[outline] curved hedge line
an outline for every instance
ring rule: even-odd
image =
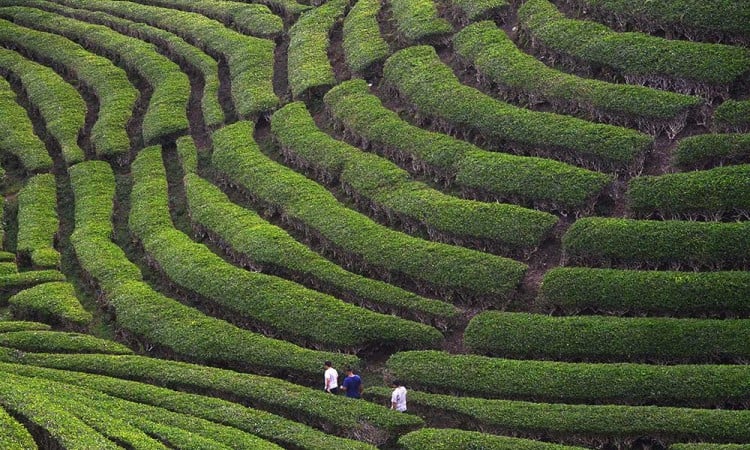
[[[64,327],[76,329],[84,329],[92,319],[92,315],[82,307],[80,301],[76,298],[74,286],[66,282],[51,282],[38,285],[20,292],[9,299],[9,302],[13,316],[20,319],[33,320],[63,325]]]
[[[370,93],[365,80],[354,79],[340,84],[325,94],[324,101],[328,112],[345,133],[354,137],[364,147],[378,146],[390,158],[417,171],[444,178],[447,184],[454,183],[478,196],[498,201],[507,199],[517,203],[552,209],[585,209],[610,181],[610,176],[543,158],[525,157],[485,151],[469,143],[444,134],[428,131],[412,125],[400,118],[397,113],[385,108],[378,97]]]
[[[344,302],[331,296],[309,289],[282,278],[250,271],[229,264],[202,244],[194,242],[186,235],[175,229],[170,218],[167,180],[159,146],[142,149],[131,166],[134,183],[131,196],[131,212],[129,218],[129,229],[142,244],[146,252],[170,281],[213,302],[231,315],[237,314],[285,339],[298,340],[336,349],[355,349],[379,345],[390,345],[409,348],[432,348],[443,338],[439,331],[429,326],[374,312]]]
[[[400,414],[374,403],[350,401],[323,392],[317,383],[314,388],[303,387],[284,380],[222,369],[140,356],[43,354],[35,353],[18,355],[0,351],[0,360],[56,369],[96,374],[142,382],[173,389],[190,391],[198,393],[208,391],[235,399],[254,408],[271,411],[318,428],[333,430],[336,434],[353,438],[358,435],[374,445],[381,440],[392,440],[396,436],[423,423],[418,416]]]
[[[328,48],[330,44],[329,34],[337,21],[343,16],[348,5],[347,0],[330,0],[321,6],[304,13],[300,17],[289,30],[289,42],[287,62],[289,87],[294,98],[313,96],[319,91],[324,91],[336,84],[336,80],[331,63],[328,57]]]
[[[271,129],[287,160],[296,166],[310,171],[323,183],[340,183],[345,191],[364,209],[374,211],[376,216],[406,228],[423,229],[433,239],[470,247],[492,248],[497,252],[505,249],[512,251],[537,247],[550,232],[559,219],[550,214],[509,204],[487,203],[461,199],[436,190],[421,182],[413,180],[407,172],[388,160],[363,151],[344,142],[336,140],[318,128],[304,104],[297,102],[286,105],[272,116]]]
[[[51,329],[50,325],[42,323],[26,321],[0,321],[0,333],[19,331],[45,330],[49,330]]]
[[[454,11],[459,11],[458,17],[458,21],[466,25],[470,23],[486,19],[489,20],[502,19],[503,23],[505,20],[505,16],[510,8],[510,2],[507,0],[449,0],[446,2],[453,6]]]
[[[453,28],[449,22],[439,16],[434,0],[390,0],[390,9],[399,35],[407,44],[414,44],[420,42],[430,42],[437,41],[445,37],[453,31]]]
[[[671,137],[677,134],[684,126],[688,118],[703,102],[701,98],[648,88],[643,86],[611,83],[574,76],[549,67],[539,60],[521,51],[507,35],[491,21],[471,24],[453,37],[455,53],[465,60],[467,65],[473,66],[483,78],[500,87],[500,91],[509,99],[535,103],[548,102],[561,112],[580,116],[589,120],[604,120],[638,128],[655,134],[665,129]]]
[[[438,351],[406,351],[392,354],[386,364],[389,373],[412,389],[439,393],[490,398],[499,398],[562,403],[632,404],[673,405],[696,407],[723,407],[727,404],[744,405],[750,398],[750,389],[746,382],[750,369],[744,365],[664,365],[621,363],[575,363],[544,361],[503,359],[474,355],[455,355]]]
[[[50,68],[28,60],[16,52],[5,49],[0,49],[0,71],[13,80],[18,80],[34,109],[38,111],[44,122],[45,128],[60,146],[63,158],[68,165],[74,164],[84,159],[84,153],[77,143],[78,137],[84,126],[86,110],[86,105],[80,94],[58,74]]]
[[[635,267],[680,268],[738,269],[745,270],[750,262],[750,222],[719,223],[669,220],[665,221],[589,217],[576,220],[562,238],[563,249],[568,260],[573,263]]]
[[[188,129],[187,109],[190,93],[190,83],[187,76],[175,63],[158,53],[152,45],[140,40],[121,35],[106,27],[68,18],[55,13],[24,7],[0,8],[0,16],[12,18],[15,23],[37,29],[62,35],[86,47],[92,47],[95,51],[104,53],[144,79],[153,89],[142,123],[142,138],[145,143],[149,144],[180,134],[184,134]],[[59,7],[62,13],[69,8]]]
[[[493,356],[530,359],[534,358],[564,360],[569,359],[595,361],[638,361],[701,362],[746,360],[750,353],[747,343],[750,338],[750,319],[724,319],[628,318],[604,316],[572,316],[558,317],[536,314],[487,311],[474,316],[465,330],[464,343],[473,352]]]
[[[344,206],[329,192],[316,183],[265,156],[253,140],[253,125],[248,122],[239,122],[213,133],[214,151],[211,158],[214,167],[228,180],[250,193],[253,197],[270,206],[295,224],[301,223],[301,228],[322,238],[350,255],[355,255],[358,262],[365,261],[367,266],[378,268],[390,277],[407,277],[410,282],[426,283],[430,290],[446,291],[476,295],[491,295],[495,301],[511,296],[526,269],[525,265],[516,261],[459,247],[422,240],[389,229]]]
[[[96,353],[119,354],[133,354],[132,350],[125,346],[112,341],[97,338],[87,334],[65,332],[28,330],[30,331],[20,331],[0,333],[0,346],[13,348],[26,352],[48,352],[53,351],[63,353]]]
[[[699,93],[724,96],[728,94],[729,86],[750,71],[750,50],[741,47],[664,39],[636,32],[618,33],[596,22],[568,19],[548,0],[528,0],[518,10],[519,28],[531,41],[533,47],[544,52],[562,56],[579,64],[611,67],[623,75],[629,84],[651,84],[665,89],[688,93]]]
[[[59,224],[56,207],[57,199],[56,181],[53,174],[39,174],[28,179],[26,184],[20,191],[18,195],[18,217],[17,252],[20,259],[28,259],[32,266],[44,268],[57,268],[60,264],[61,258],[59,252],[54,249],[55,236],[58,230]]]
[[[78,1],[74,4],[88,9],[93,8],[138,22],[142,22],[174,33],[217,59],[221,59],[226,62],[229,72],[231,95],[237,114],[243,118],[255,118],[276,108],[279,102],[273,90],[274,43],[269,40],[243,35],[226,27],[221,23],[199,14],[129,2],[102,0],[93,3],[82,0],[64,0],[68,2]]]
[[[5,305],[8,297],[20,291],[42,283],[62,281],[65,281],[65,275],[57,270],[28,270],[30,271],[18,272],[0,276],[0,305]]]
[[[12,450],[36,450],[37,446],[33,438],[22,424],[21,424],[12,417],[0,406],[0,447]]]
[[[705,134],[687,137],[678,141],[672,152],[674,164],[684,168],[708,168],[727,164],[744,163],[750,162],[750,134],[732,133],[728,134]]]
[[[583,447],[573,447],[525,439],[492,435],[484,433],[454,429],[425,428],[403,435],[398,442],[401,447],[407,450],[464,450],[468,448],[480,448],[484,450],[565,450],[579,449]]]
[[[713,118],[714,122],[713,127],[723,131],[744,132],[750,131],[750,100],[733,100],[731,99],[724,102],[715,109]]]
[[[261,218],[255,211],[236,205],[218,188],[195,174],[187,174],[183,180],[185,188],[189,215],[199,234],[207,233],[209,238],[222,247],[240,264],[251,267],[260,266],[263,272],[279,272],[286,278],[313,277],[312,284],[324,284],[321,288],[325,291],[330,284],[336,297],[352,298],[353,302],[361,302],[373,309],[416,318],[426,317],[437,322],[446,321],[456,316],[459,311],[452,304],[422,297],[393,285],[365,277],[346,270],[321,256],[297,241],[285,231]]]
[[[745,3],[728,0],[670,0],[655,2],[644,0],[629,1],[615,0],[567,0],[568,4],[614,26],[624,27],[630,24],[648,33],[662,31],[671,34],[681,34],[692,40],[705,40],[750,42],[750,11]]]
[[[358,0],[348,13],[343,24],[343,30],[342,45],[347,66],[353,73],[365,75],[370,73],[375,65],[381,64],[390,53],[389,44],[381,37],[378,19],[378,14],[381,9],[381,2],[377,0]]]
[[[384,64],[384,81],[416,108],[419,114],[434,117],[452,127],[464,127],[478,133],[486,139],[502,143],[511,142],[523,148],[545,151],[550,157],[573,160],[579,164],[611,170],[631,170],[640,164],[637,160],[652,146],[652,138],[637,131],[609,125],[594,123],[571,117],[520,108],[495,99],[471,87],[461,84],[449,66],[441,62],[433,47],[426,46],[414,46],[395,53]]]
[[[462,426],[473,429],[481,429],[485,432],[511,432],[533,438],[544,438],[566,443],[581,444],[591,447],[609,444],[614,446],[630,444],[641,438],[650,437],[657,439],[662,444],[692,440],[711,442],[750,442],[750,412],[742,410],[699,409],[647,406],[548,404],[501,400],[495,400],[422,393],[411,389],[408,394],[409,411],[436,414],[436,410],[442,413],[443,423],[453,421]],[[365,389],[365,398],[390,399],[391,389],[378,387]]]
[[[668,218],[701,218],[717,220],[724,218],[750,217],[750,164],[742,164],[697,171],[651,176],[638,176],[628,182],[627,196],[629,209],[635,214],[642,217],[658,216]]]
[[[673,444],[668,447],[669,450],[746,450],[750,449],[750,444],[717,444],[695,443],[687,443],[685,444]]]
[[[16,102],[16,95],[7,81],[3,77],[0,81],[0,113],[5,119],[0,122],[0,151],[7,154],[13,155],[18,159],[25,170],[29,172],[42,172],[49,171],[52,166],[52,161],[44,144],[34,132],[32,124],[25,109]]]
[[[122,159],[126,158],[130,148],[130,141],[126,130],[138,93],[130,83],[124,71],[105,58],[97,56],[85,50],[79,45],[61,36],[21,27],[4,20],[0,20],[0,41],[33,56],[37,60],[44,62],[48,61],[61,72],[68,73],[93,92],[99,102],[99,109],[97,119],[92,128],[89,137],[98,157]]]
[[[541,283],[538,299],[544,306],[574,313],[585,309],[608,314],[638,313],[663,314],[671,316],[722,315],[750,316],[750,272],[744,271],[683,272],[669,271],[646,271],[611,269],[558,267],[547,271]]]

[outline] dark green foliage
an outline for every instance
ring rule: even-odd
[[[92,315],[82,307],[75,295],[74,287],[70,283],[60,282],[52,282],[38,285],[20,292],[9,299],[13,316],[17,318],[35,320],[66,326],[71,328],[84,327],[92,320]]]
[[[750,100],[730,100],[726,101],[717,107],[714,113],[714,126],[721,130],[749,132],[750,130]]]
[[[574,316],[554,317],[540,314],[512,313],[487,311],[473,317],[464,333],[465,344],[473,352],[493,356],[528,359],[611,361],[705,362],[746,360],[750,354],[750,348],[746,345],[750,337],[750,320],[740,319],[725,319],[628,318],[601,316]]]
[[[665,365],[622,363],[574,363],[493,358],[475,355],[454,355],[437,351],[408,351],[393,354],[387,362],[388,371],[410,388],[438,393],[450,393],[489,398],[521,399],[531,401],[576,403],[674,405],[695,407],[720,406],[728,402],[740,404],[750,398],[750,389],[746,382],[750,368],[744,365]]]
[[[424,428],[405,435],[400,438],[398,442],[405,450],[464,450],[470,448],[480,448],[484,450],[564,450],[580,449],[583,447],[573,447],[525,439],[497,436],[484,433],[452,429]]]
[[[382,3],[378,0],[359,0],[350,10],[344,21],[343,28],[343,40],[342,45],[347,65],[353,73],[364,74],[375,65],[382,62],[391,52],[388,44],[381,35],[377,17]]]
[[[493,141],[515,143],[523,148],[534,148],[546,150],[556,150],[554,157],[561,158],[560,152],[568,155],[563,159],[575,160],[580,164],[611,170],[628,170],[637,165],[637,159],[652,146],[652,138],[636,131],[610,125],[598,124],[567,116],[523,109],[495,99],[471,87],[461,84],[450,68],[441,61],[433,48],[428,46],[416,46],[399,51],[389,58],[384,66],[384,81],[393,87],[423,115],[431,116],[455,126],[470,129]]]
[[[316,90],[325,90],[336,83],[336,81],[331,63],[328,58],[328,48],[330,44],[329,35],[334,25],[343,15],[348,4],[347,0],[330,0],[319,7],[304,13],[289,30],[289,44],[287,61],[289,84],[293,98],[299,98],[311,94]]]
[[[287,105],[272,116],[271,130],[288,157],[299,165],[310,169],[324,178],[343,184],[364,206],[387,211],[386,216],[394,215],[406,223],[412,222],[432,233],[442,235],[444,241],[481,239],[489,244],[495,242],[504,248],[514,249],[533,248],[539,245],[557,222],[557,218],[549,214],[508,204],[487,203],[461,199],[438,191],[421,182],[414,181],[407,172],[388,160],[365,152],[342,141],[336,140],[318,128],[304,105],[298,102]]]
[[[734,163],[750,161],[750,134],[732,133],[734,134],[705,134],[687,137],[678,141],[677,145],[672,153],[674,164],[684,168],[702,168]]]
[[[732,315],[745,316],[750,315],[750,272],[742,271],[687,272],[665,271],[647,271],[587,268],[558,267],[547,272],[542,282],[539,299],[544,306],[570,312],[589,310],[611,314],[635,313],[662,314],[673,316],[718,315]]]
[[[252,123],[242,122],[221,129],[213,134],[214,150],[212,163],[229,180],[242,187],[256,198],[276,208],[286,216],[303,223],[337,247],[357,256],[372,265],[431,284],[434,288],[456,290],[479,294],[490,294],[501,298],[509,296],[520,280],[526,268],[522,263],[468,249],[422,240],[393,231],[342,205],[326,190],[319,185],[266,157],[252,139]]]
[[[412,44],[419,42],[428,42],[445,37],[453,31],[452,27],[449,22],[444,19],[439,17],[434,0],[390,0],[391,11],[399,34],[407,43]]]
[[[338,123],[363,141],[380,145],[396,159],[411,161],[420,166],[427,165],[426,172],[436,171],[460,186],[489,194],[498,199],[512,199],[524,204],[565,209],[583,208],[609,183],[610,177],[604,174],[593,172],[548,159],[517,156],[485,151],[467,142],[442,134],[428,131],[414,126],[403,120],[394,112],[384,107],[379,98],[370,93],[364,80],[351,80],[343,83],[331,89],[324,98],[328,111]]]
[[[503,17],[507,12],[510,7],[510,2],[506,0],[449,0],[449,3],[460,11],[467,21],[471,22],[483,19],[490,19],[498,17]]]
[[[668,220],[664,221],[591,217],[576,220],[562,238],[563,249],[571,262],[579,263],[614,265],[632,267],[650,267],[669,268],[690,267],[718,269],[746,269],[750,260],[750,222],[723,223]]]

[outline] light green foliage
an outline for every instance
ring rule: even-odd
[[[63,282],[53,282],[38,285],[20,292],[9,299],[14,317],[21,318],[27,318],[75,327],[85,327],[92,319],[92,315],[82,307],[79,301],[76,297],[73,285]]]
[[[423,42],[442,38],[453,31],[453,29],[449,22],[439,17],[434,0],[390,0],[391,10],[399,34],[405,41],[411,44],[419,42]]]
[[[548,443],[526,439],[506,437],[477,432],[451,429],[424,428],[405,435],[399,439],[399,443],[405,450],[464,450],[468,448],[480,448],[484,450],[567,450],[581,449],[585,447],[575,447]]]
[[[390,53],[389,45],[380,34],[380,29],[377,19],[381,6],[380,0],[358,0],[348,13],[343,25],[343,40],[342,45],[347,65],[352,72],[362,74],[367,72],[374,65],[383,61]]]
[[[12,417],[0,406],[0,446],[7,450],[36,450],[37,446],[34,440],[25,427],[18,422]]]
[[[8,347],[30,352],[88,353],[131,354],[131,350],[123,345],[115,342],[101,339],[85,334],[50,331],[40,331],[30,330],[24,331],[7,332],[0,334],[0,346]]]
[[[52,160],[48,153],[44,144],[34,132],[33,127],[25,109],[17,103],[15,94],[8,82],[0,77],[0,114],[4,119],[0,121],[0,152],[15,156],[28,172],[47,171],[52,167]],[[0,41],[2,41],[3,23],[0,22]]]
[[[60,263],[60,254],[53,248],[54,237],[58,230],[59,222],[56,209],[57,201],[56,181],[53,174],[40,174],[30,178],[18,194],[18,223],[17,252],[27,255],[31,260],[32,266],[52,268],[58,267]]]

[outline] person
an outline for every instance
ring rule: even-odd
[[[399,381],[395,380],[391,384],[394,389],[391,398],[391,408],[404,413],[407,409],[407,390]]]
[[[324,373],[325,391],[329,393],[336,394],[338,393],[338,373],[332,366],[331,361],[325,361],[324,364],[325,371]]]
[[[356,399],[360,399],[363,388],[361,377],[359,375],[355,374],[352,368],[348,367],[346,370],[347,375],[342,384],[341,389],[345,391],[346,398],[347,397]]]

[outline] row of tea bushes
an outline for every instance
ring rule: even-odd
[[[21,291],[43,283],[65,281],[65,275],[57,270],[30,270],[28,271],[8,273],[0,276],[0,305],[5,305],[11,296]]]
[[[388,160],[363,151],[344,142],[336,140],[318,128],[304,104],[298,102],[286,105],[272,116],[271,129],[287,161],[296,167],[313,173],[318,181],[331,185],[341,185],[346,193],[364,210],[376,212],[377,217],[394,225],[401,224],[402,228],[424,231],[433,239],[465,246],[492,250],[501,253],[537,248],[558,221],[554,215],[509,204],[489,203],[466,200],[445,194],[411,178],[407,172]]]
[[[672,153],[674,165],[688,169],[702,169],[725,165],[750,162],[750,133],[729,133],[725,134],[704,134],[692,136],[679,140]]]
[[[363,0],[357,2],[351,9],[344,20],[343,27],[342,45],[347,66],[354,74],[369,75],[374,71],[374,67],[382,63],[390,53],[389,44],[381,37],[378,16],[381,9],[381,2],[377,0]]]
[[[455,429],[433,428],[425,428],[403,435],[398,442],[401,447],[407,450],[463,450],[469,448],[480,448],[484,450],[570,450],[581,449],[585,447],[575,447],[527,439],[493,435],[485,433]]]
[[[417,172],[440,178],[447,184],[454,183],[473,196],[496,201],[506,200],[539,208],[557,210],[586,210],[611,181],[610,176],[544,158],[526,157],[486,151],[466,142],[447,135],[428,131],[410,124],[399,117],[397,113],[384,107],[379,98],[369,92],[366,81],[357,79],[342,83],[329,91],[324,98],[327,110],[337,127],[365,148],[373,147],[393,160]]]
[[[469,23],[484,20],[497,20],[505,23],[507,14],[510,9],[510,2],[507,0],[442,0],[442,3],[450,5],[453,15],[453,19],[464,25],[468,25]]]
[[[0,72],[13,82],[17,81],[20,85],[32,108],[39,113],[45,126],[46,131],[51,135],[60,147],[63,158],[68,166],[84,160],[84,153],[78,144],[78,137],[83,128],[86,114],[86,105],[83,99],[73,86],[65,82],[63,78],[50,68],[31,61],[16,52],[5,49],[0,49]]]
[[[188,128],[187,109],[190,93],[190,85],[187,75],[174,63],[157,52],[153,46],[140,40],[121,35],[104,26],[95,25],[67,18],[58,14],[25,7],[0,8],[0,17],[10,18],[17,24],[62,35],[88,48],[101,53],[125,66],[128,71],[137,74],[153,89],[143,118],[142,129],[142,139],[147,144],[156,142],[185,133]]]
[[[38,174],[28,179],[25,186],[18,192],[18,213],[17,218],[18,226],[16,250],[20,265],[30,264],[34,268],[56,268],[60,266],[61,258],[60,254],[54,247],[55,236],[58,231],[59,221],[56,208],[57,204],[57,193],[55,176],[51,174]]]
[[[0,406],[0,444],[3,448],[23,450],[33,450],[38,448],[33,438],[26,428]]]
[[[610,67],[623,76],[628,83],[650,85],[687,94],[698,93],[709,99],[728,96],[730,86],[750,71],[750,49],[725,45],[663,39],[641,33],[617,33],[603,25],[595,22],[567,19],[549,0],[529,0],[518,9],[520,30],[535,50],[556,59],[568,60],[570,66],[588,65]]]
[[[305,233],[316,236],[323,244],[333,246],[339,254],[357,264],[364,262],[368,269],[380,272],[387,281],[402,280],[428,291],[465,295],[471,299],[477,296],[491,296],[495,303],[511,296],[528,266],[516,261],[464,248],[424,240],[391,230],[346,207],[323,187],[264,155],[253,139],[253,124],[248,122],[238,122],[213,133],[212,164],[226,182],[238,187],[255,199],[281,215],[289,222]]]
[[[48,282],[26,289],[16,294],[9,299],[9,303],[13,317],[22,320],[35,320],[60,326],[67,329],[83,331],[92,320],[92,314],[84,309],[75,294],[74,286],[66,282]]]
[[[392,15],[399,37],[405,44],[426,43],[437,43],[451,33],[453,29],[450,23],[444,19],[438,16],[437,8],[434,0],[389,0]]]
[[[721,104],[715,109],[713,118],[714,122],[713,124],[714,128],[720,131],[735,132],[750,132],[750,100],[736,100],[730,99]]]
[[[45,172],[51,169],[52,161],[43,142],[34,132],[33,126],[24,108],[17,103],[16,94],[5,79],[0,78],[0,113],[5,119],[0,122],[0,152],[14,156],[18,159],[25,170],[29,172]]]
[[[132,354],[132,350],[121,344],[111,341],[102,339],[86,334],[66,332],[35,330],[0,333],[0,346],[14,349],[24,352],[40,352],[77,353],[81,354],[88,353],[121,355]]]
[[[611,171],[624,171],[635,170],[641,164],[640,160],[652,144],[652,137],[633,130],[604,124],[599,124],[572,117],[520,108],[493,98],[471,87],[462,84],[449,67],[441,62],[433,47],[425,46],[415,46],[400,51],[391,56],[384,65],[384,82],[408,102],[416,107],[417,112],[451,128],[471,130],[491,142],[514,143],[519,151],[538,151],[551,158],[573,161],[580,165]]]
[[[467,66],[474,67],[481,76],[494,86],[498,87],[502,95],[510,100],[550,104],[560,113],[577,115],[589,120],[602,120],[640,129],[653,134],[666,131],[669,136],[674,136],[683,128],[691,114],[695,115],[703,102],[701,98],[653,89],[638,85],[616,84],[598,80],[578,77],[549,67],[539,60],[521,51],[507,35],[490,20],[469,25],[453,37],[454,51]]]

